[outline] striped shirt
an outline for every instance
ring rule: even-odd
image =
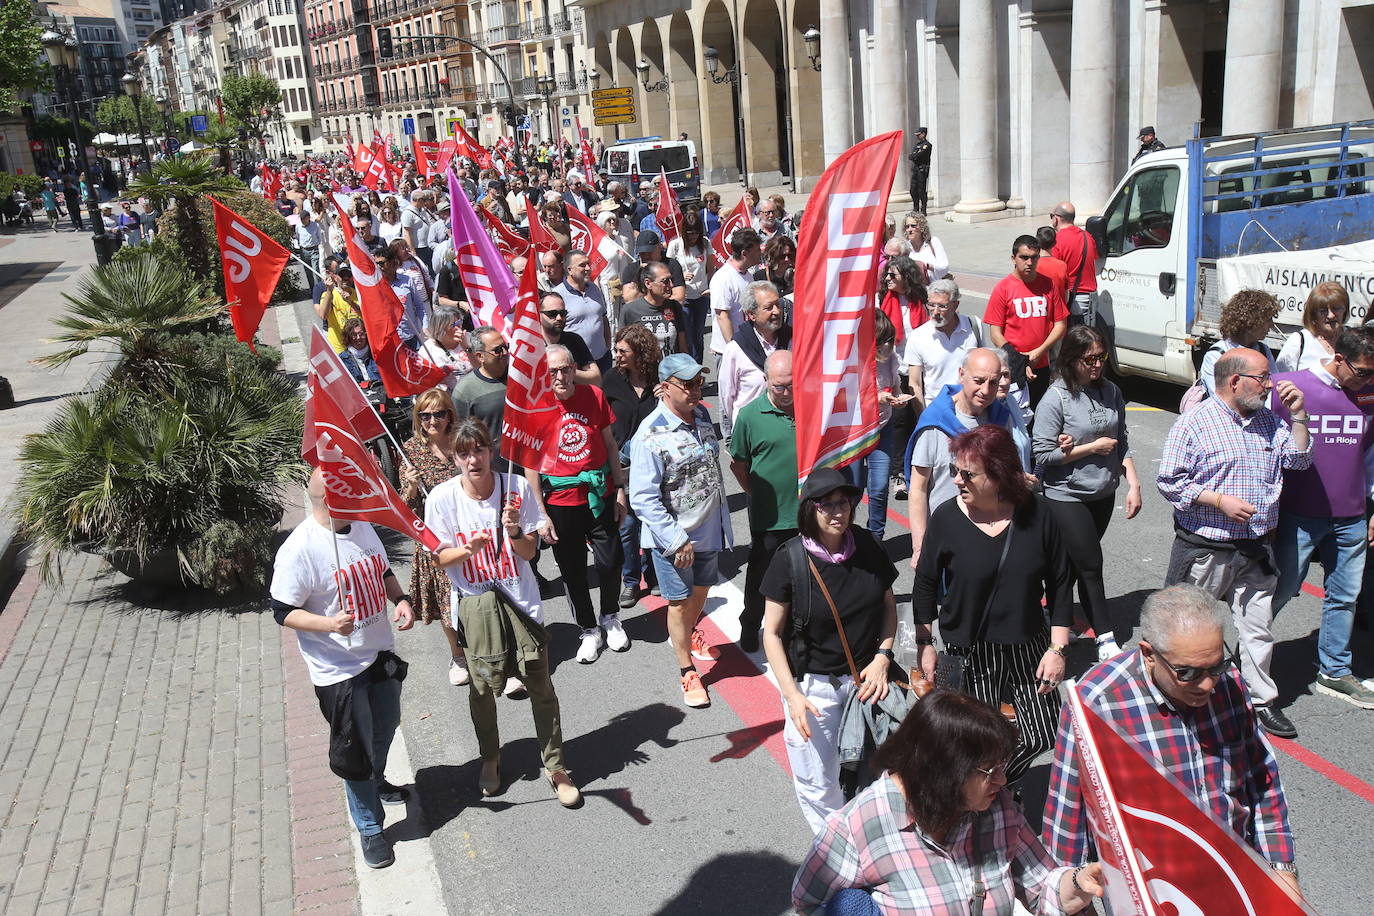
[[[1176,708],[1155,685],[1137,649],[1093,667],[1078,684],[1085,705],[1092,707],[1163,771],[1174,777],[1199,806],[1209,810],[1269,862],[1293,863],[1296,854],[1284,793],[1272,749],[1258,728],[1255,715],[1238,674],[1233,671],[1220,681],[1206,706]],[[1076,865],[1092,859],[1080,780],[1075,737],[1067,704],[1063,710],[1043,823],[1045,844],[1058,862]]]
[[[792,887],[793,904],[799,914],[822,914],[825,902],[845,887],[871,889],[874,901],[887,916],[944,916],[951,913],[968,913],[973,883],[973,814],[966,814],[951,829],[945,843],[937,843],[914,822],[902,791],[887,772],[829,819],[799,871]],[[987,894],[983,911],[986,916],[1011,916],[1017,899],[1034,914],[1063,914],[1058,888],[1065,869],[1056,867],[1007,790],[999,793],[989,810],[977,816],[983,879]]]
[[[1306,469],[1312,465],[1311,444],[1304,451],[1297,448],[1287,425],[1266,407],[1244,418],[1219,397],[1213,397],[1183,415],[1173,424],[1165,440],[1157,481],[1158,492],[1173,506],[1176,525],[1205,538],[1220,541],[1260,538],[1270,533],[1277,523],[1284,470]],[[1246,522],[1234,521],[1214,506],[1198,504],[1197,499],[1205,489],[1241,499],[1256,507],[1256,513]]]

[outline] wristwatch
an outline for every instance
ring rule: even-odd
[[[884,656],[890,661],[894,661],[894,653],[892,649],[888,648],[878,648],[876,651],[876,655]]]
[[[933,646],[934,642],[933,638],[926,637],[928,638],[916,638],[915,643],[918,647]]]
[[[1298,875],[1298,868],[1294,862],[1270,862],[1269,864],[1272,870],[1292,873],[1296,879]]]

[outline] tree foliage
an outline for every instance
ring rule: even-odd
[[[162,118],[157,109],[155,100],[145,95],[138,98],[137,114],[135,110],[134,98],[124,95],[106,97],[100,102],[95,111],[96,120],[103,130],[131,134],[138,130],[138,119],[137,115],[141,115],[142,123],[145,132],[150,135],[158,134],[162,126]]]
[[[223,81],[221,94],[225,112],[243,126],[252,137],[260,140],[266,136],[269,124],[282,99],[282,95],[278,82],[260,73],[252,72],[245,76],[226,75]]]
[[[28,0],[0,0],[0,111],[11,112],[17,108],[17,90],[45,88],[50,82],[49,67],[42,61],[43,53],[40,38],[43,30]]]

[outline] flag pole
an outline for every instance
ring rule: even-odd
[[[333,547],[336,565],[335,572],[336,587],[340,612],[344,609],[343,573],[338,544],[338,534],[334,518],[331,513],[330,520],[331,540]],[[352,631],[346,637],[348,647],[352,649]]]

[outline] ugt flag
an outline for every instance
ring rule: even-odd
[[[524,467],[538,467],[547,437],[556,420],[556,399],[549,381],[545,342],[539,312],[538,267],[535,258],[528,258],[521,279],[519,296],[513,315],[512,329],[509,336],[511,351],[507,380],[501,452],[509,461]]]
[[[588,256],[591,276],[591,280],[595,281],[610,262],[616,259],[616,254],[623,254],[624,250],[590,217],[574,207],[567,207],[567,218],[571,242],[571,250],[578,251]]]
[[[1111,912],[1116,916],[1316,916],[1308,907],[1289,896],[1270,867],[1228,827],[1200,807],[1172,777],[1159,769],[1090,707],[1084,705],[1076,685],[1067,690],[1086,812],[1103,868]]]
[[[356,381],[347,371],[338,355],[333,350],[320,327],[316,324],[312,329],[308,374],[310,383],[307,388],[302,449],[302,459],[313,466],[319,465],[315,435],[313,391],[317,388],[329,396],[364,442],[387,436],[388,432]]]
[[[236,338],[253,348],[253,340],[290,254],[286,249],[247,220],[215,199],[211,198],[224,278],[225,293]]]
[[[664,233],[665,245],[680,237],[683,215],[676,195],[667,179],[665,170],[662,166],[657,180],[658,202],[655,216],[658,227]]]
[[[898,130],[866,139],[838,157],[826,170],[811,197],[798,244],[793,323],[794,378],[799,381],[794,390],[799,479],[804,481],[815,468],[845,465],[872,450],[879,435],[875,350],[874,300],[877,283],[875,266],[882,244],[886,207],[904,137]]]
[[[383,475],[380,468],[345,415],[344,411],[320,385],[313,372],[308,378],[313,414],[316,456],[325,480],[325,500],[333,518],[363,521],[383,525],[414,539],[433,552],[439,548],[441,542],[407,506]]]
[[[722,218],[718,227],[711,239],[716,267],[722,266],[730,259],[729,240],[735,231],[752,225],[750,209],[746,198],[743,194],[735,208]]]

